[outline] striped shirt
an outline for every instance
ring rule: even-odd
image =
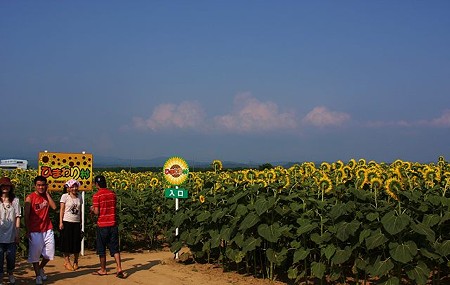
[[[116,226],[116,196],[114,192],[106,188],[100,188],[93,196],[93,206],[99,209],[99,213],[97,223],[98,227],[105,227]]]

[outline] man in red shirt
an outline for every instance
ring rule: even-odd
[[[36,277],[36,284],[43,284],[43,281],[47,280],[47,277],[44,272],[44,267],[49,261],[54,259],[55,249],[55,243],[52,223],[49,214],[49,207],[56,211],[56,205],[54,201],[47,190],[48,185],[46,177],[38,176],[34,179],[35,191],[26,197],[24,210],[25,214],[25,223],[28,239],[29,237],[29,249],[28,262],[32,263]],[[42,260],[39,264],[41,254],[42,256]]]
[[[116,276],[120,278],[127,278],[127,273],[122,270],[121,263],[121,259],[119,245],[119,240],[118,225],[116,215],[116,196],[114,192],[108,189],[105,177],[101,175],[99,175],[94,178],[94,184],[98,190],[93,196],[93,204],[90,209],[93,214],[98,215],[97,224],[97,254],[99,255],[100,265],[100,269],[94,272],[95,275],[107,275],[106,262],[106,248],[108,247],[111,257],[114,257],[116,264]]]

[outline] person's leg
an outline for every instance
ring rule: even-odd
[[[70,261],[70,253],[66,253],[68,252],[64,253],[63,252],[64,260],[64,266],[67,270],[72,271],[74,270],[73,266]]]
[[[100,268],[98,271],[94,272],[94,274],[101,275],[105,275],[107,274],[106,263],[106,254],[107,234],[107,228],[105,228],[97,227],[96,244],[97,242],[97,254],[99,257],[100,264]]]
[[[42,259],[40,265],[39,264],[40,270],[40,275],[44,281],[47,280],[47,276],[44,269],[47,264],[49,261],[54,259],[55,249],[55,245],[54,234],[53,230],[49,230],[42,234],[43,236],[44,245],[42,251]]]
[[[73,244],[71,246],[72,251],[71,251],[74,255],[73,266],[74,270],[78,270],[78,264],[79,254],[81,250],[82,235],[81,228],[81,223],[72,223],[72,227],[73,235],[71,240]]]
[[[79,253],[75,253],[74,255],[73,268],[75,270],[79,269],[78,268],[78,263]]]
[[[67,270],[71,271],[73,270],[72,265],[70,261],[70,244],[69,242],[71,237],[70,236],[70,230],[69,225],[71,224],[63,220],[63,228],[60,232],[60,241],[61,251],[63,252],[64,262],[64,266]]]
[[[29,243],[28,262],[32,263],[34,271],[35,271],[36,278],[40,276],[40,269],[39,265],[40,257],[44,247],[44,242],[43,233],[35,232],[31,232],[33,233],[30,233]]]
[[[15,243],[9,243],[11,244],[7,244],[6,256],[7,266],[7,271],[10,276],[13,276],[13,272],[15,268],[16,259],[16,255],[17,247]],[[2,265],[2,270],[3,268],[3,263]]]
[[[119,242],[119,237],[118,226],[110,228],[110,241],[108,245],[112,257],[114,257],[116,264],[116,276],[120,278],[126,278],[127,274],[122,270],[121,261],[120,249]]]
[[[15,242],[7,244],[6,257],[7,265],[8,279],[10,284],[15,284],[14,270],[16,265],[16,256],[17,246]]]
[[[101,274],[107,274],[106,263],[106,255],[99,255],[100,265],[100,270],[98,272]]]
[[[34,262],[32,263],[35,274],[36,277],[40,276],[40,271],[39,262]]]
[[[43,258],[42,259],[39,265],[40,270],[41,269],[44,269],[45,265],[46,266],[49,261],[49,259]]]
[[[63,253],[64,261],[64,265],[65,265],[69,264],[70,266],[70,253],[66,252]]]
[[[115,253],[114,256],[114,257],[116,264],[116,272],[121,272],[122,270],[121,264],[121,260],[120,251],[119,253]]]
[[[3,278],[4,262],[5,255],[6,251],[6,244],[0,243],[0,279]]]
[[[114,258],[116,263],[116,275],[119,279],[120,278],[124,279],[128,277],[128,274],[124,271],[122,270],[121,261],[121,257],[120,252],[118,252],[114,254]]]

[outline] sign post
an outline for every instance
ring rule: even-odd
[[[165,162],[163,169],[164,176],[167,182],[169,182],[172,187],[166,188],[164,194],[166,198],[171,198],[175,199],[175,214],[179,208],[179,199],[181,198],[183,199],[188,198],[188,190],[178,187],[188,178],[189,169],[188,165],[185,160],[179,157],[171,157]],[[175,234],[176,238],[179,234],[178,226],[175,230]],[[175,252],[175,259],[179,258],[178,252]]]

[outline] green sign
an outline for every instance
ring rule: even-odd
[[[166,188],[164,193],[166,198],[188,198],[188,190],[181,188]]]

